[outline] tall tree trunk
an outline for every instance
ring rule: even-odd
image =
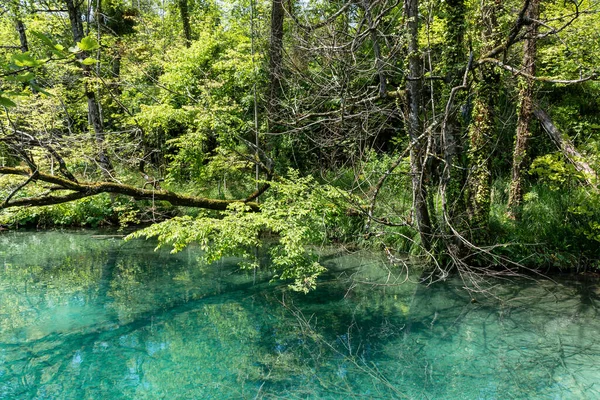
[[[191,46],[192,36],[192,32],[190,22],[189,8],[188,4],[188,0],[178,0],[178,6],[182,22],[185,41],[185,45],[189,48]]]
[[[122,58],[121,53],[121,48],[122,44],[119,39],[116,46],[116,53],[112,61],[111,72],[112,88],[115,94],[120,95],[122,92],[120,84],[121,80],[120,81],[121,69],[121,62]]]
[[[442,194],[447,213],[448,221],[454,228],[462,230],[463,226],[462,218],[465,208],[464,200],[462,193],[465,184],[464,163],[462,159],[463,144],[461,140],[461,132],[463,128],[456,105],[460,100],[464,101],[465,97],[460,95],[456,89],[462,85],[462,76],[467,63],[464,41],[466,23],[465,18],[465,7],[464,0],[448,0],[444,3],[447,17],[444,44],[446,50],[445,69],[447,80],[451,89],[447,93],[447,114],[442,133],[442,142],[445,166],[442,177]],[[453,97],[452,90],[456,91]]]
[[[473,111],[473,118],[469,131],[469,174],[467,179],[468,195],[467,212],[474,242],[486,242],[491,201],[491,154],[493,150],[492,145],[495,135],[495,98],[497,94],[499,79],[499,75],[493,66],[489,65],[480,66],[479,77],[480,81],[476,84]]]
[[[527,75],[519,78],[520,89],[519,94],[518,117],[512,169],[512,178],[509,192],[508,209],[508,216],[514,219],[518,219],[520,215],[520,210],[522,205],[524,173],[526,162],[529,138],[531,134],[530,126],[533,112],[534,80],[535,72],[537,38],[540,0],[530,0],[529,6],[526,13],[527,18],[533,21],[524,44],[523,61],[522,71]]]
[[[373,50],[375,58],[375,64],[377,73],[379,80],[379,85],[378,92],[380,97],[382,98],[386,97],[387,89],[386,78],[385,73],[383,69],[383,61],[381,55],[375,22],[373,20],[370,0],[362,0],[362,4],[368,24],[372,43]]]
[[[87,81],[83,84],[88,106],[88,123],[92,126],[97,147],[98,163],[105,178],[110,179],[112,168],[109,157],[105,149],[105,136],[100,108],[94,92]],[[81,14],[78,3],[77,6],[73,0],[65,0],[69,16],[73,38],[76,43],[81,42],[84,36]],[[81,67],[83,72],[84,78],[91,77],[91,66],[82,64]],[[83,51],[77,54],[78,59],[83,60],[89,56],[87,52]]]
[[[29,51],[29,46],[25,26],[23,22],[17,14],[17,18],[15,23],[16,29],[19,35],[20,45],[20,50],[24,53]],[[37,90],[35,88],[36,81],[32,79],[32,85],[29,86],[33,94],[37,94]],[[28,86],[25,83],[24,86]]]
[[[474,92],[472,120],[469,130],[469,174],[467,179],[468,195],[467,213],[473,242],[482,244],[488,240],[489,215],[491,203],[491,160],[496,127],[495,116],[496,100],[501,77],[494,66],[485,64],[479,66],[477,73],[478,81],[474,87]],[[502,3],[489,0],[485,0],[481,10],[483,23],[482,38],[484,45],[483,51],[491,49],[499,42],[496,18],[496,12]]]
[[[29,47],[24,24],[21,19],[17,19],[16,22],[16,28],[18,32],[20,41],[20,48],[23,53],[29,51]]]
[[[408,34],[408,63],[409,73],[407,79],[408,132],[411,143],[410,158],[410,165],[412,181],[413,201],[414,214],[422,245],[428,251],[431,246],[431,224],[427,202],[427,190],[424,180],[426,172],[424,166],[426,148],[424,140],[420,137],[422,129],[420,120],[422,87],[422,69],[418,46],[418,0],[405,0],[404,5],[406,20],[406,30]]]
[[[269,52],[269,88],[267,110],[270,119],[273,119],[277,105],[281,83],[281,79],[283,68],[283,50],[284,16],[285,12],[284,7],[283,0],[272,0],[271,23],[271,40]]]

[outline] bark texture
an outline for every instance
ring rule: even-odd
[[[480,65],[477,71],[477,81],[474,88],[472,119],[469,128],[469,173],[467,179],[468,198],[467,203],[467,214],[471,231],[471,241],[477,244],[485,243],[488,238],[489,215],[491,202],[491,160],[496,129],[495,116],[496,100],[501,77],[493,65]],[[493,48],[498,41],[498,30],[496,18],[497,11],[502,3],[486,0],[481,9],[483,26],[482,32],[482,41],[487,48]]]
[[[284,16],[285,12],[283,0],[273,0],[271,14],[271,30],[270,34],[271,39],[269,51],[269,88],[267,110],[270,119],[272,119],[276,111],[280,88],[283,69],[283,45],[284,23]]]
[[[188,49],[191,45],[192,39],[192,32],[190,22],[189,8],[188,4],[188,0],[178,0],[178,7],[180,12],[180,16],[182,21],[185,44]]]
[[[108,193],[129,196],[135,199],[150,199],[160,201],[167,201],[176,206],[194,207],[215,210],[225,210],[230,204],[242,202],[248,205],[252,211],[259,211],[259,205],[251,201],[267,189],[267,184],[244,200],[229,200],[213,199],[183,195],[162,190],[141,189],[133,186],[107,182],[77,182],[57,176],[22,168],[0,167],[0,174],[24,176],[28,178],[26,184],[32,181],[39,181],[55,185],[49,189],[51,193],[29,198],[18,198],[14,200],[7,199],[0,205],[0,209],[18,206],[40,206],[65,203],[79,199],[96,195],[102,193]],[[68,191],[68,193],[60,195],[51,194],[62,191]]]
[[[105,148],[105,135],[99,102],[97,100],[95,92],[89,83],[85,81],[84,86],[84,90],[87,101],[88,109],[88,122],[93,128],[97,149],[98,164],[102,171],[103,175],[106,179],[110,179],[112,168],[111,163]],[[69,16],[73,38],[76,43],[81,42],[84,36],[81,14],[78,2],[77,4],[72,0],[65,0]],[[91,66],[87,65],[81,64],[84,78],[89,78],[91,75]],[[83,60],[89,56],[86,51],[82,51],[77,54],[78,60]]]
[[[423,247],[428,251],[431,246],[431,223],[427,201],[427,189],[425,183],[425,165],[426,147],[420,135],[422,129],[420,120],[422,85],[422,68],[418,45],[418,0],[405,0],[404,7],[406,18],[406,28],[408,35],[408,60],[409,74],[406,85],[407,101],[408,110],[407,115],[409,137],[411,141],[410,160],[410,167],[412,180],[413,206],[416,223]]]
[[[573,165],[578,171],[583,173],[588,184],[592,186],[596,186],[597,175],[595,170],[585,161],[585,157],[578,152],[573,144],[568,137],[562,134],[554,124],[548,114],[543,110],[539,108],[534,108],[533,113],[540,123],[542,127],[547,133],[558,148],[563,154]]]
[[[26,30],[23,22],[19,19],[17,19],[16,24],[16,28],[19,35],[20,44],[20,48],[23,53],[29,51],[29,47],[27,38],[26,34]]]
[[[462,223],[460,219],[464,212],[465,206],[462,194],[465,182],[464,165],[460,162],[463,150],[461,135],[463,128],[458,110],[455,106],[460,100],[464,101],[464,97],[457,94],[460,87],[466,88],[462,81],[463,70],[468,62],[464,46],[464,39],[466,23],[465,18],[465,7],[464,0],[447,0],[445,4],[447,30],[444,39],[444,44],[446,48],[446,56],[445,65],[446,79],[452,88],[448,94],[446,120],[442,129],[442,142],[445,165],[442,178],[443,196],[445,196],[444,202],[447,206],[448,217],[452,225],[457,228],[461,228]]]
[[[529,8],[526,13],[526,17],[533,22],[524,43],[522,69],[525,75],[519,78],[520,89],[519,94],[518,117],[512,167],[512,178],[509,192],[508,209],[508,217],[515,219],[519,219],[520,211],[522,205],[524,176],[526,170],[528,145],[529,139],[531,135],[531,122],[533,113],[534,95],[534,87],[536,68],[535,64],[536,60],[537,42],[537,38],[540,0],[530,0]]]

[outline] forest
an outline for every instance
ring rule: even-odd
[[[596,0],[299,0],[3,0],[0,11],[0,225],[3,229],[85,226],[140,227],[130,237],[153,237],[177,251],[196,242],[210,262],[231,254],[242,258],[242,267],[257,268],[265,251],[279,277],[301,292],[314,288],[324,268],[319,259],[319,249],[330,244],[382,250],[393,263],[427,266],[432,281],[449,276],[506,275],[528,272],[595,272],[600,268],[600,197],[597,172],[600,168],[600,3]]]

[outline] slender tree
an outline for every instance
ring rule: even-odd
[[[407,99],[407,123],[409,138],[411,143],[410,156],[410,171],[412,179],[413,206],[416,224],[424,249],[429,250],[431,242],[431,224],[427,199],[427,189],[425,183],[426,171],[424,167],[426,154],[426,143],[421,135],[422,127],[420,118],[422,111],[421,101],[423,88],[422,79],[422,67],[418,44],[419,17],[418,10],[418,0],[405,0],[404,5],[406,24],[406,30],[408,37],[408,73],[406,85]]]
[[[276,112],[278,97],[280,90],[283,67],[283,46],[284,24],[285,10],[283,0],[272,0],[270,34],[269,61],[269,67],[268,71],[269,77],[269,89],[267,103],[267,111],[271,120]]]
[[[189,9],[188,0],[178,0],[178,3],[177,3],[182,23],[185,42],[186,47],[190,47],[192,40],[192,31],[190,23],[190,16]]]
[[[98,100],[92,87],[86,79],[84,85],[84,89],[88,107],[88,120],[93,129],[97,148],[98,163],[105,178],[110,178],[112,167],[108,154],[105,147],[105,135],[100,107]],[[84,37],[84,33],[80,5],[73,0],[65,0],[74,41],[77,43],[81,42]],[[92,76],[92,67],[86,63],[82,62],[81,67],[85,79]],[[77,58],[82,61],[89,57],[88,51],[82,51],[77,54]]]
[[[518,116],[516,134],[512,166],[512,178],[509,192],[508,209],[508,216],[514,219],[520,218],[519,217],[523,196],[523,189],[524,173],[526,165],[529,138],[531,135],[531,122],[533,114],[534,104],[534,78],[536,71],[536,57],[539,13],[540,0],[530,0],[529,6],[526,13],[526,17],[531,23],[527,36],[524,42],[522,70],[525,74],[519,77],[519,82],[520,88],[519,93]]]

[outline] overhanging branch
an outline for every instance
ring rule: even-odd
[[[248,199],[230,200],[213,199],[179,194],[162,190],[155,190],[141,189],[133,186],[109,182],[76,182],[54,175],[38,172],[36,177],[32,177],[33,173],[29,170],[24,168],[0,167],[0,174],[25,176],[30,180],[40,181],[56,185],[58,190],[65,190],[73,192],[65,195],[41,195],[37,197],[23,198],[13,200],[0,205],[0,209],[18,206],[39,206],[66,203],[71,201],[104,193],[110,193],[128,196],[138,200],[148,200],[167,201],[173,205],[224,211],[230,204],[242,202],[248,205],[252,211],[259,211],[259,205],[251,201],[256,197],[254,193]],[[261,189],[266,191],[266,187]]]

